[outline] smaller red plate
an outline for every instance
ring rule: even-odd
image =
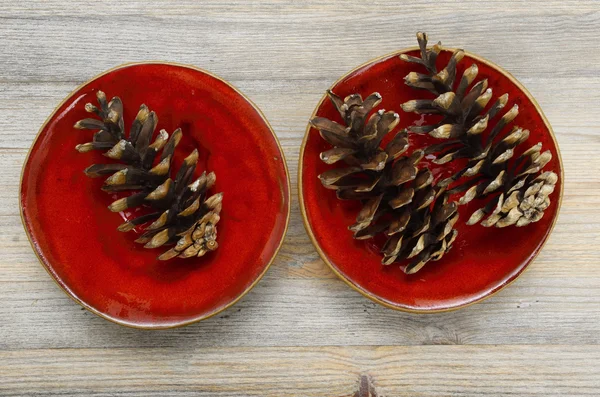
[[[560,175],[554,194],[550,196],[551,204],[540,221],[527,227],[489,228],[465,225],[465,220],[475,209],[476,201],[459,209],[461,216],[455,227],[459,233],[453,247],[440,261],[429,263],[415,275],[405,275],[398,264],[387,266],[381,265],[381,255],[371,241],[354,240],[347,227],[353,224],[361,203],[338,200],[334,191],[323,188],[317,176],[331,167],[319,160],[319,153],[331,147],[320,136],[316,129],[308,127],[300,154],[299,173],[300,205],[307,231],[322,258],[345,282],[365,296],[385,306],[395,309],[414,312],[436,312],[456,309],[484,299],[514,281],[535,257],[547,239],[556,219],[562,196],[563,176],[560,155],[551,127],[536,102],[523,86],[506,71],[484,59],[467,52],[456,73],[462,75],[464,68],[474,63],[480,68],[477,80],[487,78],[495,96],[509,93],[509,105],[519,104],[519,114],[513,123],[531,131],[530,137],[523,148],[542,141],[543,150],[551,150],[554,159],[544,168]],[[416,123],[429,124],[421,116],[401,112],[400,104],[412,99],[426,98],[427,92],[415,90],[405,85],[404,78],[416,66],[398,59],[401,53],[418,56],[417,48],[410,48],[372,61],[355,69],[336,82],[331,89],[342,98],[355,92],[365,97],[374,92],[379,92],[384,99],[378,108],[397,111],[400,115],[400,123],[396,131]],[[313,114],[340,122],[338,113],[324,95]],[[411,150],[434,143],[433,137],[410,135]],[[451,174],[451,166],[444,169],[434,165],[432,171],[438,180],[443,173]],[[439,64],[446,64],[453,50],[447,49],[438,56]]]
[[[33,247],[46,270],[75,301],[100,316],[123,325],[144,328],[165,328],[184,325],[209,317],[231,306],[253,287],[268,269],[283,241],[289,218],[289,182],[285,159],[276,137],[265,118],[255,105],[224,80],[194,67],[161,63],[145,63],[120,66],[94,78],[77,89],[63,101],[43,125],[30,151],[23,170],[20,199],[22,220]],[[218,249],[202,258],[173,260],[164,262],[156,260],[161,251],[148,249],[134,242],[135,232],[122,233],[115,230],[124,220],[106,208],[114,199],[100,190],[104,178],[90,179],[82,171],[91,164],[110,161],[98,153],[77,153],[75,144],[91,141],[91,132],[72,128],[75,122],[90,115],[83,109],[86,102],[95,103],[96,90],[103,90],[108,97],[118,96],[123,100],[125,125],[128,130],[142,102],[157,113],[159,121],[156,131],[165,128],[170,134],[178,127],[182,128],[183,138],[176,150],[175,169],[179,167],[183,158],[195,148],[199,150],[198,174],[205,170],[214,171],[218,179],[211,192],[224,192],[223,208],[218,226]]]

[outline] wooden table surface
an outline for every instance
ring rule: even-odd
[[[0,1],[0,194],[0,395],[167,396],[347,396],[357,391],[359,375],[369,373],[380,396],[600,396],[600,37],[600,1],[410,1],[258,1],[11,1]],[[119,327],[80,308],[57,287],[36,259],[22,227],[18,207],[19,176],[25,156],[40,126],[61,100],[80,83],[122,62],[164,60],[196,65],[216,73],[236,85],[265,112],[281,142],[287,158],[293,188],[291,223],[284,246],[264,279],[238,304],[217,316],[197,324],[175,330],[143,331]],[[341,74],[374,57],[415,44],[415,31],[425,29],[433,40],[480,54],[512,72],[537,99],[557,134],[565,166],[565,193],[560,217],[550,240],[528,271],[514,284],[490,299],[456,312],[431,315],[406,314],[386,309],[364,298],[335,277],[318,256],[303,227],[297,199],[297,168],[299,149],[306,123],[321,95]]]

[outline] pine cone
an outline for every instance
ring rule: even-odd
[[[174,179],[170,177],[173,154],[183,134],[179,128],[170,136],[163,129],[150,144],[158,121],[156,114],[142,104],[126,139],[124,131],[123,104],[117,96],[107,103],[106,95],[101,91],[97,91],[98,108],[90,103],[85,105],[86,110],[97,115],[101,119],[89,118],[77,121],[74,128],[96,130],[92,142],[76,145],[78,152],[102,150],[105,156],[122,163],[94,164],[84,171],[89,177],[102,177],[110,175],[105,181],[102,189],[108,192],[135,191],[135,193],[115,201],[108,207],[114,213],[142,205],[151,207],[153,212],[130,220],[119,226],[118,230],[126,232],[150,222],[136,242],[145,244],[145,248],[156,248],[169,244],[176,245],[161,255],[157,259],[165,260],[177,257],[185,258],[202,255],[219,247],[216,240],[216,225],[219,221],[222,204],[222,192],[208,197],[208,190],[214,185],[216,178],[214,173],[203,173],[199,178],[192,182],[198,159],[198,153],[196,149],[185,159]]]
[[[447,195],[433,186],[433,176],[427,168],[419,169],[417,165],[425,153],[418,149],[408,156],[401,155],[408,149],[408,138],[406,130],[399,131],[383,150],[380,145],[384,137],[395,128],[399,121],[398,114],[381,110],[374,113],[367,119],[368,114],[381,102],[381,96],[377,93],[372,94],[363,101],[360,95],[354,94],[342,99],[329,90],[328,96],[340,114],[345,126],[326,118],[316,117],[309,121],[334,148],[321,153],[320,158],[329,165],[343,160],[347,167],[329,170],[318,176],[326,188],[335,189],[338,198],[348,200],[360,200],[365,204],[356,219],[356,223],[350,227],[356,239],[369,239],[382,232],[388,237],[382,249],[384,257],[381,263],[388,265],[398,260],[415,258],[403,270],[409,274],[416,273],[427,261],[440,259],[450,247],[456,236],[456,231],[452,227],[458,218],[456,203],[447,203]]]
[[[474,224],[482,220],[484,216],[490,215],[481,225],[503,227],[515,224],[520,227],[540,220],[549,204],[549,196],[558,178],[553,172],[535,177],[552,158],[551,151],[541,152],[541,142],[530,148],[517,159],[510,162],[515,153],[516,147],[528,139],[530,131],[515,127],[508,132],[504,132],[506,126],[513,121],[518,114],[518,106],[514,105],[497,120],[493,121],[508,102],[508,94],[501,95],[488,109],[488,104],[492,97],[492,89],[488,87],[487,78],[472,85],[478,73],[477,65],[473,64],[465,70],[457,84],[457,66],[464,56],[463,50],[458,49],[452,55],[445,68],[438,72],[436,60],[442,48],[440,42],[428,50],[426,33],[417,33],[421,54],[420,58],[401,54],[400,59],[422,65],[427,71],[423,74],[411,71],[405,78],[405,83],[412,88],[427,90],[436,95],[435,99],[412,100],[402,104],[403,111],[424,114],[438,114],[444,117],[437,124],[411,127],[411,132],[424,133],[446,141],[426,148],[426,154],[436,154],[435,164],[443,164],[459,159],[468,159],[467,165],[455,175],[441,181],[438,186],[445,189],[463,177],[461,184],[449,190],[447,194],[464,193],[457,203],[465,204],[477,198],[488,199],[487,205],[472,214],[467,224]]]

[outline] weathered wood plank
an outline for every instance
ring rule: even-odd
[[[596,346],[524,346],[514,347],[492,346],[361,347],[280,348],[190,349],[184,342],[172,347],[141,349],[49,349],[0,352],[0,394],[7,396],[35,395],[138,396],[247,396],[276,397],[299,396],[307,397],[348,396],[356,390],[358,376],[362,373],[371,374],[379,393],[386,396],[497,396],[501,395],[534,396],[596,395],[600,384],[600,348]]]
[[[511,2],[503,4],[496,2],[436,2],[434,7],[425,8],[432,2],[421,0],[406,6],[394,2],[362,3],[315,2],[298,4],[292,2],[220,3],[188,2],[174,7],[168,2],[148,4],[141,2],[110,3],[110,7],[91,6],[86,2],[68,3],[44,2],[43,6],[27,8],[5,4],[2,11],[3,22],[0,28],[5,48],[12,49],[9,56],[0,59],[3,77],[13,81],[72,81],[110,67],[120,60],[169,59],[208,68],[231,80],[260,79],[304,79],[319,76],[334,77],[371,58],[414,44],[414,31],[425,29],[448,45],[468,47],[473,52],[484,54],[516,73],[530,74],[535,59],[535,74],[551,78],[580,76],[591,78],[599,74],[598,53],[588,49],[597,43],[598,6],[593,1],[579,2],[560,7],[561,3],[539,1],[537,6],[529,2]],[[361,23],[353,22],[359,15]],[[571,56],[580,53],[586,56]]]
[[[279,277],[285,272],[277,268],[237,305],[216,317],[185,328],[153,332],[142,332],[117,326],[83,310],[69,299],[51,282],[0,283],[1,349],[116,347],[169,346],[180,343],[201,347],[220,346],[285,346],[467,344],[560,344],[566,342],[575,345],[599,343],[600,305],[600,277],[562,279],[541,277],[533,269],[509,289],[482,303],[456,312],[431,315],[417,315],[391,311],[369,301],[336,279],[286,279]]]

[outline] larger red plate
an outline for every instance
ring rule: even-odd
[[[237,90],[221,79],[197,68],[173,64],[152,63],[120,66],[93,79],[77,89],[59,106],[42,127],[32,147],[23,170],[20,198],[23,222],[35,250],[44,266],[61,287],[78,302],[96,314],[123,325],[147,328],[162,328],[183,325],[209,317],[230,306],[251,289],[267,270],[282,243],[289,219],[289,183],[285,160],[277,139],[261,112]],[[134,241],[135,233],[120,233],[116,229],[124,220],[106,208],[114,199],[100,189],[103,180],[87,178],[82,171],[92,163],[109,161],[99,153],[78,153],[74,148],[76,144],[90,141],[91,131],[74,130],[73,123],[88,116],[83,104],[95,101],[96,90],[103,90],[108,97],[119,96],[123,101],[125,123],[127,130],[142,102],[155,111],[159,119],[157,130],[164,128],[170,133],[178,127],[182,128],[184,136],[176,151],[175,166],[196,146],[201,154],[197,171],[210,170],[216,173],[217,181],[212,191],[225,193],[219,226],[219,249],[202,258],[161,262],[155,259],[162,251],[145,249]]]
[[[524,145],[542,142],[544,150],[550,149],[554,157],[545,169],[553,170],[560,175],[555,191],[551,196],[552,203],[540,222],[521,228],[512,227],[503,229],[465,226],[465,221],[475,209],[476,201],[460,209],[461,218],[455,226],[459,233],[452,250],[437,262],[430,262],[415,275],[405,275],[398,264],[383,267],[377,247],[370,241],[355,241],[347,227],[353,223],[361,205],[357,203],[337,200],[334,191],[323,188],[317,176],[331,167],[319,160],[319,153],[331,147],[320,136],[317,130],[309,127],[304,138],[299,167],[300,201],[306,228],[321,257],[345,282],[372,300],[395,309],[417,312],[433,312],[451,310],[471,304],[491,295],[517,278],[535,257],[547,239],[556,219],[562,196],[563,177],[560,155],[551,127],[536,102],[523,86],[507,72],[478,56],[468,53],[459,65],[458,75],[474,62],[479,66],[478,79],[487,78],[495,96],[509,93],[509,105],[519,104],[519,114],[514,123],[532,131],[528,141]],[[418,56],[416,49],[408,49],[372,61],[354,70],[337,81],[331,89],[341,97],[357,92],[364,97],[378,91],[384,99],[379,107],[400,113],[400,129],[426,120],[417,115],[400,112],[400,104],[412,99],[425,98],[426,93],[412,89],[404,84],[404,77],[416,67],[399,59],[401,53]],[[313,114],[341,122],[339,115],[330,102],[323,97]],[[435,139],[412,134],[410,144],[413,149],[432,143]],[[454,170],[434,165],[432,170],[437,177],[449,176]],[[438,59],[441,65],[448,61],[451,51],[447,50],[441,53]]]

